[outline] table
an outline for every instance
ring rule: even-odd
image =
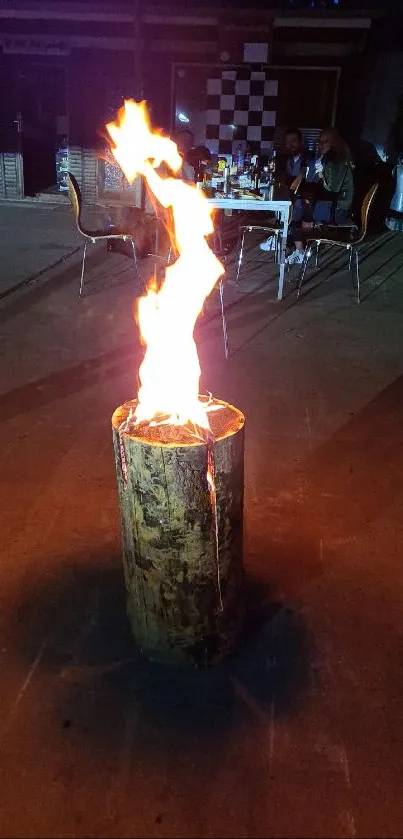
[[[283,297],[283,293],[285,266],[286,247],[288,232],[288,228],[291,204],[291,200],[261,199],[254,199],[223,197],[216,197],[212,198],[208,198],[208,203],[216,209],[225,210],[225,209],[236,210],[261,211],[274,213],[279,220],[282,226],[279,268],[279,281],[277,297],[280,301]]]

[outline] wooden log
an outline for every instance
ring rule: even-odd
[[[215,443],[210,448],[181,426],[136,426],[129,431],[121,430],[134,403],[125,403],[114,412],[112,420],[123,542],[123,559],[127,596],[128,614],[134,636],[141,648],[150,658],[168,663],[188,662],[200,667],[219,662],[236,647],[241,636],[243,620],[243,484],[244,416],[233,406],[214,400],[219,409],[208,413]],[[215,497],[208,488],[207,467],[212,454],[214,469]]]

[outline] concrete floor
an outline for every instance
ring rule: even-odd
[[[134,394],[140,350],[130,308],[135,291],[130,259],[99,249],[89,257],[87,295],[78,301],[79,254],[2,302],[0,310],[1,376],[0,526],[1,530],[0,835],[6,837],[184,837],[309,837],[400,836],[403,823],[403,724],[400,701],[403,688],[403,566],[402,562],[403,482],[400,465],[403,447],[403,239],[389,233],[363,246],[363,303],[356,306],[343,268],[343,259],[324,253],[321,271],[296,307],[291,292],[281,305],[276,302],[271,257],[252,252],[238,289],[229,266],[227,293],[231,358],[225,363],[215,292],[198,331],[204,388],[244,409],[247,416],[245,526],[245,561],[249,610],[246,641],[240,656],[209,672],[176,672],[149,664],[137,654],[126,623],[116,487],[110,425],[113,408]]]
[[[14,289],[22,285],[33,276],[40,276],[51,265],[61,264],[68,255],[75,253],[81,244],[79,235],[72,222],[70,205],[58,204],[34,203],[28,200],[9,205],[11,202],[0,202],[0,299]]]

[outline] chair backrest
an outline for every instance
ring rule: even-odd
[[[365,237],[367,233],[369,215],[372,204],[379,186],[379,182],[375,182],[370,188],[364,197],[361,209],[361,228],[360,237],[358,241],[361,242]]]
[[[69,196],[72,206],[77,226],[80,232],[82,232],[81,225],[81,218],[82,198],[80,188],[76,179],[73,174],[69,172],[68,175],[68,186]]]
[[[296,197],[300,186],[304,177],[300,173],[300,175],[296,177],[293,181],[290,186],[290,191],[293,192],[294,197]],[[291,203],[290,207],[289,218],[289,222],[288,220],[289,225],[291,224],[293,219],[294,207],[293,203]]]
[[[290,186],[290,190],[296,195],[303,179],[303,177],[300,173],[293,181]]]

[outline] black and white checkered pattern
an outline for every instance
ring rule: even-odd
[[[274,71],[266,70],[259,71],[247,67],[230,70],[218,70],[215,76],[208,79],[207,88],[206,144],[212,153],[233,154],[239,146],[248,144],[252,154],[271,147],[276,123],[276,108],[278,89],[278,82]]]

